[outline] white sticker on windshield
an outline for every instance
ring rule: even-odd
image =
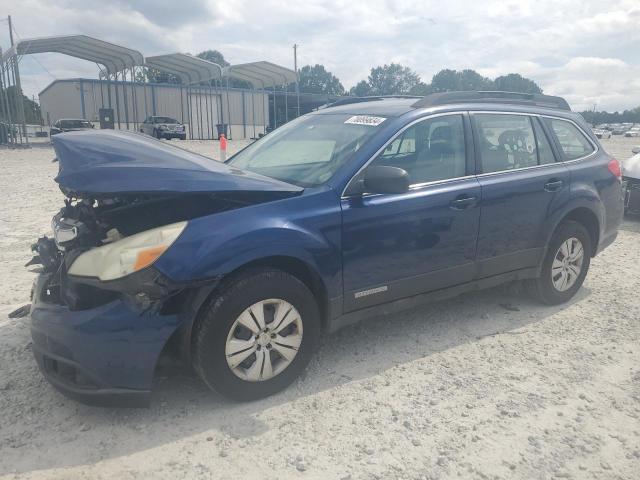
[[[357,115],[351,117],[343,123],[348,124],[364,125],[373,126],[377,126],[387,119],[385,117],[381,117],[365,115]]]

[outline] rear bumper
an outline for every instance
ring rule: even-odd
[[[72,311],[63,305],[47,303],[40,300],[48,279],[48,275],[40,275],[34,287],[31,314],[31,330],[34,356],[42,373],[53,386],[67,396],[87,404],[107,406],[143,406],[148,405],[156,363],[165,345],[179,324],[178,316],[142,313],[119,299],[91,309]]]

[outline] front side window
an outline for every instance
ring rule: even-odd
[[[594,147],[585,136],[575,125],[568,121],[548,118],[546,120],[556,136],[561,148],[564,153],[567,160],[574,160],[588,155],[594,151]]]
[[[411,185],[460,177],[465,176],[466,170],[465,141],[463,119],[462,115],[447,115],[424,120],[410,127],[390,143],[387,147],[370,165],[375,166],[383,165],[403,168],[409,175]]]
[[[386,119],[381,117],[364,115],[338,114],[316,114],[297,118],[277,129],[233,156],[227,163],[238,168],[260,174],[305,187],[316,186],[326,182],[343,165],[377,132]]]
[[[530,117],[523,115],[491,114],[476,114],[474,117],[477,130],[482,173],[489,173],[529,167],[538,165],[538,159],[537,146]]]

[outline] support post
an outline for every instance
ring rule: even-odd
[[[298,45],[296,44],[295,43],[293,47],[294,51],[294,68],[296,75],[295,90],[296,88],[297,110],[297,117],[301,116],[300,115],[300,102],[299,81],[299,77],[297,65],[297,49]]]
[[[227,121],[228,129],[227,134],[231,140],[233,139],[231,133],[231,113],[230,109],[229,90],[229,77],[227,77],[226,80],[226,94],[228,118],[228,123]]]

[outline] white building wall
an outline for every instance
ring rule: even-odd
[[[139,130],[141,124],[147,116],[158,115],[173,117],[187,125],[187,138],[202,139],[218,139],[216,124],[225,123],[230,126],[230,138],[235,139],[253,138],[265,132],[269,117],[268,106],[268,97],[267,93],[236,89],[225,89],[195,86],[190,87],[175,85],[119,83],[86,79],[55,80],[39,94],[44,123],[52,123],[61,118],[83,118],[98,123],[100,108],[109,106],[109,92],[111,92],[111,104],[114,111],[115,129]]]

